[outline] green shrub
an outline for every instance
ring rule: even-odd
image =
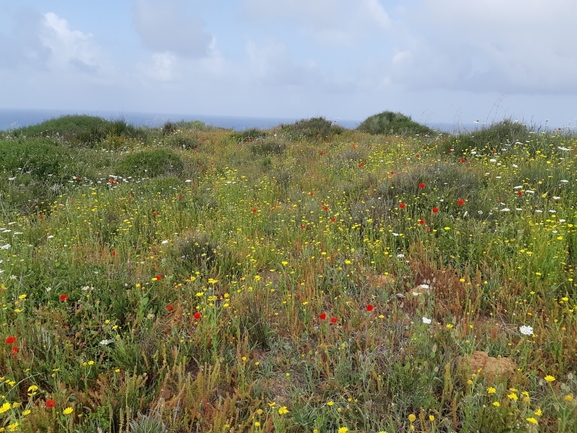
[[[267,136],[267,132],[256,128],[252,128],[239,132],[235,132],[230,135],[237,142],[251,142],[258,138],[263,138]]]
[[[287,146],[287,142],[283,140],[279,139],[258,139],[251,143],[250,150],[253,155],[261,155],[282,154],[285,150]]]
[[[68,154],[63,148],[57,145],[50,139],[39,139],[21,139],[0,141],[0,169],[5,171],[13,176],[26,173],[36,180],[44,180],[48,177],[59,177],[63,174],[61,172],[69,159]]]
[[[507,119],[491,125],[480,130],[458,135],[447,142],[443,148],[444,151],[453,153],[460,156],[474,149],[479,154],[490,154],[498,152],[502,149],[504,145],[515,146],[519,143],[530,139],[532,131],[526,125]]]
[[[131,176],[134,177],[152,177],[173,175],[178,176],[182,174],[184,166],[182,159],[176,154],[168,149],[158,148],[157,149],[147,150],[130,154],[124,157],[120,162],[117,168],[118,173],[125,177]]]
[[[357,128],[357,130],[371,134],[376,135],[380,134],[385,135],[389,134],[394,135],[430,135],[435,134],[435,131],[428,127],[420,124],[411,120],[411,117],[402,114],[389,111],[384,111],[384,112],[370,116],[361,123]]]
[[[200,147],[201,141],[194,137],[189,136],[178,133],[174,133],[164,143],[170,146],[177,147],[183,149],[196,149]]]
[[[335,124],[321,116],[316,118],[304,119],[300,120],[293,124],[285,125],[281,125],[281,132],[290,139],[296,140],[303,139],[319,139],[317,140],[329,139],[336,135],[342,134],[346,129]]]
[[[75,144],[80,144],[90,146],[96,145],[109,136],[119,136],[137,138],[142,138],[146,135],[145,131],[128,124],[123,120],[108,121],[99,117],[84,115],[68,115],[57,118],[48,120],[39,124],[26,127],[13,131],[13,135],[17,137],[36,137],[45,136],[57,138],[61,138]]]

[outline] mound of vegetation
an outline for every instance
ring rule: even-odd
[[[12,132],[15,137],[35,137],[44,136],[61,138],[72,143],[93,146],[110,136],[139,138],[144,136],[145,132],[129,124],[122,120],[109,121],[96,116],[82,115],[68,115],[57,118],[48,120],[39,124],[18,129]]]
[[[443,150],[450,151],[459,156],[471,151],[475,151],[479,154],[490,154],[495,153],[504,147],[510,147],[529,140],[533,131],[524,124],[506,119],[477,131],[473,131],[463,134],[458,135],[447,142]]]
[[[357,130],[375,135],[381,134],[385,135],[389,134],[394,135],[430,135],[435,133],[435,131],[428,127],[413,121],[410,117],[397,112],[385,111],[384,112],[370,116],[361,123],[357,128]]]
[[[251,142],[258,138],[263,138],[268,135],[266,131],[256,128],[252,128],[242,131],[238,132],[234,132],[230,135],[232,139],[237,142]]]
[[[341,134],[345,131],[345,128],[334,124],[323,117],[315,117],[317,118],[303,119],[298,121],[293,124],[285,125],[281,125],[281,132],[288,138],[294,140],[304,139],[315,140],[324,140],[331,139],[333,136]]]
[[[176,154],[168,149],[161,148],[146,150],[130,154],[124,157],[119,164],[118,169],[119,174],[126,177],[130,176],[135,177],[147,177],[151,178],[163,175],[174,175],[178,176],[182,173],[184,166],[182,159]]]

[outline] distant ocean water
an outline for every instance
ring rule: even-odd
[[[198,120],[210,125],[240,131],[251,128],[258,128],[265,129],[274,127],[282,123],[292,123],[300,119],[290,118],[266,118],[196,115],[169,113],[147,113],[116,111],[88,111],[43,110],[9,109],[0,109],[0,130],[10,130],[41,123],[50,119],[73,114],[83,114],[101,117],[108,120],[123,120],[135,126],[159,127],[169,121],[173,122]],[[361,121],[355,121],[326,118],[346,128],[356,128]]]
[[[50,119],[66,115],[83,114],[101,117],[108,120],[124,120],[128,123],[137,126],[160,127],[169,121],[173,122],[198,120],[210,125],[240,131],[251,128],[269,129],[284,123],[285,124],[292,123],[301,119],[293,118],[267,118],[197,115],[169,113],[155,113],[112,111],[101,111],[45,110],[23,109],[0,109],[0,130],[9,130],[37,124]],[[452,133],[475,130],[479,126],[474,124],[426,123],[430,127],[439,131]],[[362,121],[334,119],[326,118],[341,126],[352,129],[357,127]]]

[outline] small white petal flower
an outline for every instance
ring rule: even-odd
[[[425,324],[431,324],[432,320],[428,318],[424,317],[422,317],[422,322]]]
[[[519,327],[521,334],[526,335],[528,336],[533,335],[533,328],[530,326],[523,325]]]

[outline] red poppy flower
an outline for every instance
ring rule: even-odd
[[[158,274],[160,275],[156,275],[155,277],[156,281],[159,281],[163,279],[162,275]]]
[[[62,302],[64,302],[68,300],[69,299],[68,295],[64,294],[62,294],[59,296],[59,300]]]
[[[179,195],[178,198],[179,201],[183,200],[183,196],[181,195]]]
[[[257,209],[253,208],[252,211],[252,213],[256,213],[259,211]]]
[[[195,320],[200,320],[202,316],[201,317],[201,313],[197,311],[197,312],[194,313],[193,316]]]
[[[114,256],[116,256],[117,252],[116,254],[116,251],[112,250],[114,251],[111,251],[111,255]]]
[[[520,189],[517,193],[518,196],[522,196],[523,195],[523,191],[521,190]]]
[[[324,206],[323,209],[324,211],[328,211],[329,208],[326,206]]]
[[[406,206],[406,204],[404,203],[400,203],[399,206],[400,209],[404,209]]]
[[[13,355],[19,352],[19,347],[17,346],[12,346],[11,350],[11,354]]]
[[[465,204],[465,200],[461,199],[458,200],[458,205],[459,205],[461,206]]]
[[[319,316],[319,317],[321,320],[325,320],[327,317],[326,313],[321,313]]]
[[[461,162],[464,163],[466,162],[466,158],[461,158]]]
[[[366,310],[370,312],[371,311],[373,311],[374,307],[372,304],[368,304],[366,307]]]
[[[334,217],[332,217],[330,218],[331,222],[335,222],[336,220],[336,218]]]
[[[435,206],[432,210],[433,213],[438,213],[439,211],[440,210],[436,207]]]
[[[45,404],[47,408],[52,408],[56,406],[56,401],[52,399],[48,400],[47,400]]]
[[[420,222],[418,223],[422,225],[425,224],[426,221],[423,219],[421,219],[417,222]]]
[[[12,336],[10,336],[6,338],[5,342],[8,344],[12,344],[16,341],[16,337]]]
[[[300,228],[302,229],[306,229],[306,225],[301,225]]]
[[[156,212],[152,212],[152,216],[155,217],[157,216],[157,213]]]
[[[335,317],[331,317],[330,322],[333,323],[337,323],[338,319]]]
[[[172,311],[174,307],[170,304],[169,304],[167,305],[166,306],[166,310],[168,311]]]
[[[425,183],[421,183],[417,186],[422,189],[426,187],[426,184]]]

